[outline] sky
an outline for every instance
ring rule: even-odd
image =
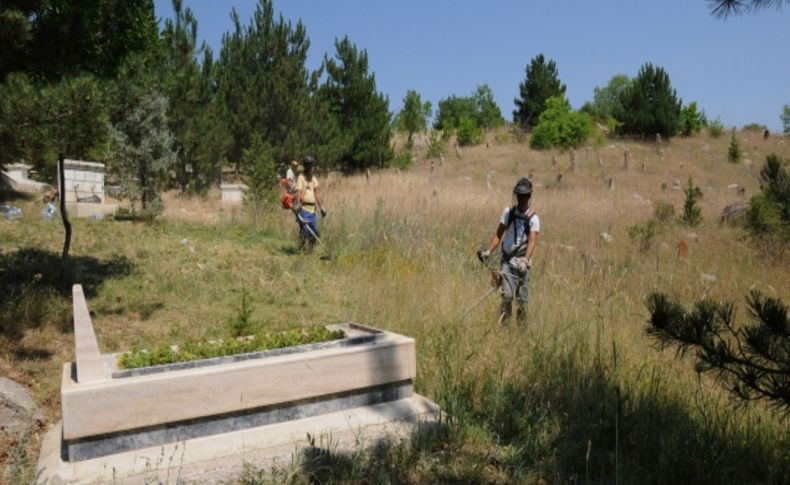
[[[334,41],[346,35],[360,48],[366,49],[378,89],[389,97],[391,112],[399,111],[407,90],[414,89],[436,109],[439,100],[453,95],[468,96],[481,84],[489,84],[505,118],[510,119],[529,60],[540,53],[556,62],[561,81],[567,86],[566,95],[575,108],[592,99],[595,86],[604,86],[615,73],[634,77],[646,61],[665,69],[684,104],[695,100],[711,120],[718,118],[728,127],[756,123],[764,124],[773,131],[781,131],[780,115],[784,104],[790,104],[790,7],[722,19],[711,16],[706,0],[454,0],[274,0],[274,11],[294,23],[301,20],[311,41],[307,68],[318,68],[326,54],[335,55]],[[183,0],[198,20],[198,39],[207,43],[218,57],[223,33],[232,29],[230,10],[235,7],[243,24],[248,24],[256,7],[257,0]],[[171,0],[155,0],[155,12],[161,24],[174,13]]]

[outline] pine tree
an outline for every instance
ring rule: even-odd
[[[700,189],[694,185],[691,175],[689,176],[687,188],[684,190],[685,198],[682,218],[683,222],[690,226],[696,226],[702,221],[701,210],[698,204],[698,201],[701,195]]]
[[[755,290],[750,293],[747,300],[752,321],[742,324],[735,323],[736,312],[733,304],[704,299],[695,303],[692,309],[688,310],[675,300],[662,293],[652,293],[647,300],[650,319],[646,333],[657,341],[661,347],[673,346],[683,353],[693,349],[696,361],[697,372],[713,373],[735,397],[745,400],[763,399],[786,411],[790,409],[790,317],[790,308],[777,298],[763,296]]]
[[[669,76],[661,67],[655,67],[648,62],[640,70],[637,76],[623,92],[621,98],[621,102],[616,113],[615,118],[622,122],[621,133],[651,137],[659,134],[665,138],[675,136],[679,128],[679,119],[682,103],[678,98],[676,91],[672,88]]]
[[[305,66],[309,43],[304,25],[300,21],[293,25],[282,17],[275,18],[271,0],[260,0],[249,24],[243,27],[235,8],[231,13],[234,29],[223,36],[217,68],[218,96],[224,112],[233,114],[226,118],[230,135],[227,157],[241,172],[252,168],[242,166],[243,152],[251,146],[253,134],[258,134],[263,142],[272,147],[272,156],[279,162],[300,157],[309,149],[308,139],[315,130],[313,123],[324,121],[315,115],[311,92],[312,75]]]
[[[532,59],[530,63],[526,68],[526,78],[519,84],[520,98],[513,99],[517,109],[513,111],[513,120],[524,129],[530,129],[537,125],[540,114],[546,109],[546,100],[552,97],[563,97],[567,87],[560,82],[556,65],[553,60],[546,61],[542,53]]]
[[[742,153],[738,139],[737,141],[735,130],[733,129],[731,137],[731,141],[728,150],[728,160],[732,163],[739,163]]]
[[[389,143],[392,132],[388,98],[377,90],[374,74],[369,72],[367,51],[359,49],[347,38],[335,41],[336,53],[334,59],[326,55],[323,66],[326,71],[326,78],[319,90],[320,97],[326,104],[342,135],[338,140],[339,161],[343,169],[347,171],[361,170],[374,165],[384,166],[392,159],[393,153]]]

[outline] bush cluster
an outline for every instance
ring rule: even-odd
[[[585,113],[573,112],[569,103],[564,97],[552,97],[547,100],[546,109],[541,115],[530,139],[530,144],[533,148],[544,149],[555,147],[566,149],[579,146],[586,141],[592,130],[592,119]]]
[[[768,156],[760,174],[762,189],[761,193],[753,197],[747,215],[747,225],[753,234],[762,238],[790,242],[790,176],[785,167],[785,162],[773,153]]]

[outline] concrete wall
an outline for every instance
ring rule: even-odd
[[[66,202],[77,202],[78,199],[84,199],[95,195],[99,197],[102,203],[105,199],[104,186],[105,176],[104,172],[105,168],[104,164],[92,162],[69,160],[64,160],[64,175]]]

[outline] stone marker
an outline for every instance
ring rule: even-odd
[[[221,202],[225,204],[239,204],[243,202],[245,195],[249,188],[244,184],[224,184],[220,185],[222,195],[221,198]]]
[[[623,165],[624,169],[628,170],[629,168],[630,151],[626,147],[623,152]]]
[[[688,253],[688,245],[685,241],[681,239],[676,245],[676,257],[679,258],[686,257]]]
[[[569,158],[572,172],[577,172],[576,154],[575,150],[572,147],[569,152]]]
[[[612,191],[614,187],[613,177],[612,176],[608,176],[606,181],[607,183],[608,190]]]
[[[5,377],[0,377],[0,432],[4,432],[13,436],[21,434],[25,434],[37,423],[43,422],[44,418],[36,403],[27,392],[24,387],[12,380]]]

